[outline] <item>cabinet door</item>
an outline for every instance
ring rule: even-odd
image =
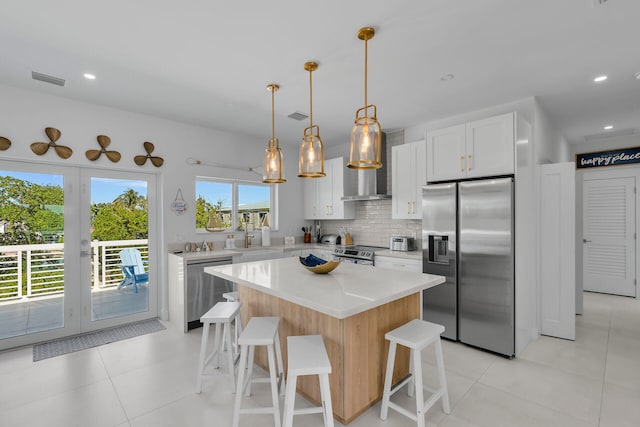
[[[392,219],[405,219],[410,217],[412,212],[412,201],[415,202],[415,187],[414,178],[412,153],[414,152],[413,147],[409,144],[403,144],[392,147]]]
[[[466,127],[466,151],[465,166],[468,177],[477,177],[510,174],[514,174],[514,113],[502,115],[468,123]]]
[[[407,271],[422,273],[422,263],[417,260],[396,257],[376,256],[375,259],[375,267],[382,268]]]
[[[424,141],[419,141],[414,144],[414,154],[415,174],[414,183],[415,181],[414,194],[414,204],[412,204],[412,219],[422,219],[422,188],[427,182],[427,152],[426,142]]]
[[[326,176],[321,178],[310,178],[311,181],[315,181],[316,187],[316,219],[331,219],[331,213],[333,200],[333,186],[332,167],[330,162],[325,162],[325,170]]]
[[[461,125],[429,132],[427,134],[427,180],[431,182],[463,178],[466,177],[465,152],[465,145],[466,141],[465,132],[465,125]]]
[[[304,219],[318,219],[317,190],[317,179],[304,179]]]

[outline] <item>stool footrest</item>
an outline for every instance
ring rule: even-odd
[[[388,404],[388,408],[396,411],[404,415],[414,421],[418,421],[415,413],[410,412],[404,408],[395,403],[390,401]]]
[[[305,415],[319,413],[324,413],[324,409],[323,405],[318,407],[306,408],[294,410],[293,413],[295,415]]]
[[[392,395],[400,389],[410,381],[413,377],[414,376],[410,373],[409,373],[402,379],[399,382],[392,386],[390,393],[390,397]]]
[[[244,408],[239,410],[239,414],[273,414],[274,412],[274,408],[272,407],[258,407],[254,408]]]

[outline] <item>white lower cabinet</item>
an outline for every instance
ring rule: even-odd
[[[401,270],[422,273],[422,260],[402,258],[401,257],[383,256],[379,256],[375,255],[375,267],[390,269]]]

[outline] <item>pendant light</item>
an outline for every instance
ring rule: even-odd
[[[319,134],[319,127],[313,124],[312,101],[312,72],[318,68],[317,62],[305,62],[304,69],[309,71],[310,101],[310,123],[309,127],[305,128],[303,134],[302,142],[299,155],[299,168],[298,177],[307,178],[318,178],[326,176],[324,169],[324,159],[323,144]]]
[[[379,123],[377,120],[377,114],[376,105],[367,105],[367,71],[368,49],[368,40],[372,39],[375,34],[375,30],[369,26],[359,29],[358,38],[365,41],[364,93],[364,107],[357,110],[356,114],[355,125],[352,130],[350,145],[350,160],[347,166],[354,169],[377,169],[382,167],[381,155],[382,135],[382,131]]]
[[[274,135],[274,93],[279,90],[279,85],[275,84],[267,84],[267,89],[271,94],[271,110],[272,112],[271,119],[272,136],[267,145],[264,166],[263,183],[276,184],[285,182],[282,160],[282,153],[280,148],[278,139]]]

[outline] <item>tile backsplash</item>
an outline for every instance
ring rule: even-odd
[[[391,218],[391,200],[387,199],[383,200],[358,201],[352,203],[356,203],[356,219],[352,220],[341,220],[321,221],[322,234],[336,234],[341,227],[347,228],[353,238],[355,244],[388,247],[391,235],[400,235],[415,236],[418,249],[421,249],[421,233],[422,221],[418,220],[403,220]]]

